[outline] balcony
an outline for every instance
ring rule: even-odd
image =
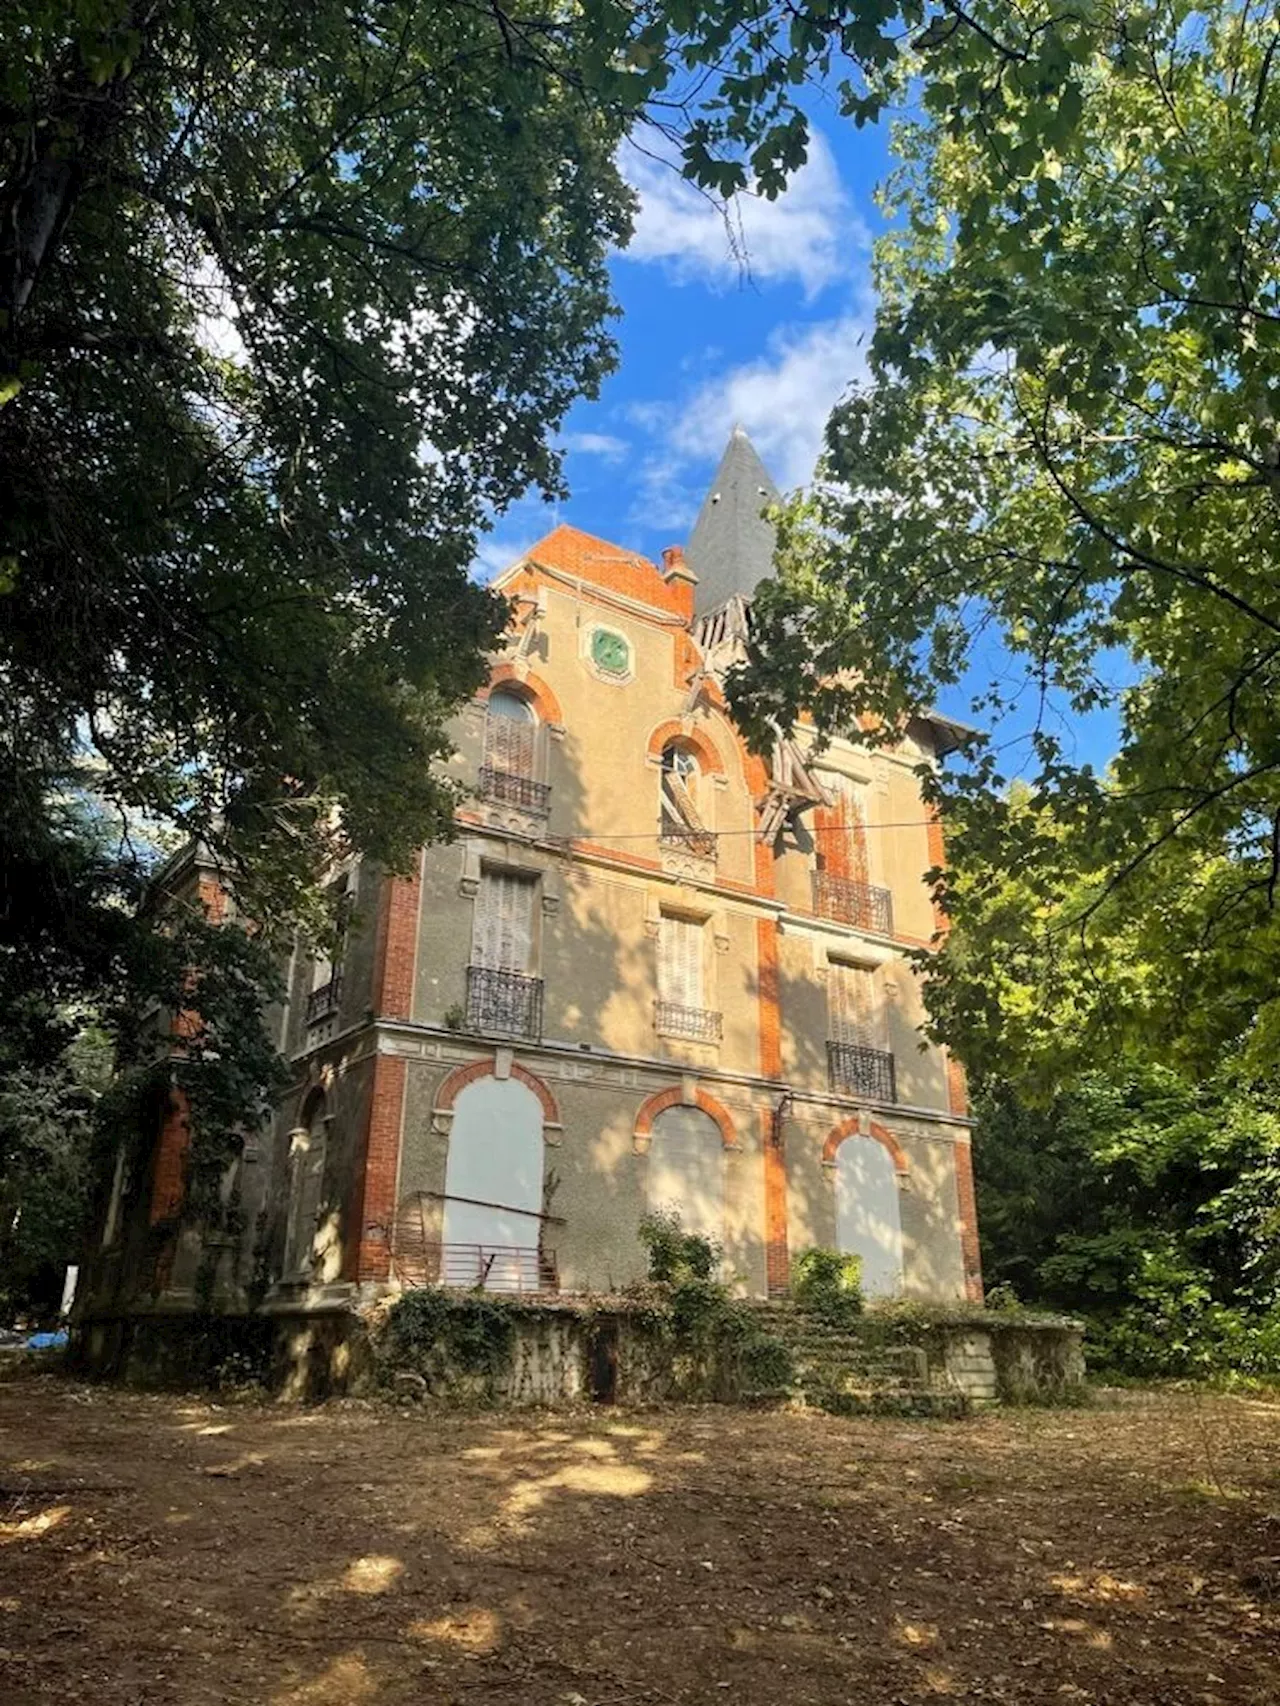
[[[556,1294],[559,1290],[558,1266],[553,1252],[520,1246],[425,1242],[398,1228],[394,1248],[397,1275],[401,1283],[412,1287],[430,1286],[511,1294],[536,1295]]]
[[[833,1091],[884,1103],[897,1102],[894,1058],[891,1053],[849,1043],[827,1041],[829,1086]]]
[[[337,1011],[342,991],[342,976],[340,972],[335,972],[327,983],[313,990],[308,997],[305,1006],[304,1019],[307,1026],[317,1025]]]
[[[533,815],[544,817],[549,813],[551,787],[528,776],[500,770],[486,764],[479,772],[480,792],[485,801],[517,807]]]
[[[893,935],[892,895],[889,889],[817,871],[813,877],[813,909],[818,916],[854,926],[866,931],[884,935]]]
[[[473,966],[467,968],[466,1022],[468,1030],[488,1034],[496,1034],[536,1041],[541,1040],[543,1017],[543,980],[508,971]]]
[[[709,860],[715,860],[717,851],[717,838],[714,833],[701,829],[664,822],[660,828],[659,843],[662,848],[669,851],[688,852]]]
[[[720,1012],[688,1007],[659,999],[655,1004],[655,1029],[660,1035],[703,1043],[718,1044],[722,1038],[722,1016]]]

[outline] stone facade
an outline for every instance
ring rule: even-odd
[[[924,873],[938,860],[940,830],[922,803],[917,768],[938,762],[954,739],[942,719],[914,722],[892,748],[835,738],[820,754],[803,726],[767,762],[749,752],[727,712],[721,682],[750,609],[742,599],[703,609],[696,572],[675,549],[659,565],[562,525],[499,579],[514,614],[487,688],[457,717],[451,772],[466,791],[452,844],[427,848],[414,871],[389,878],[365,865],[344,872],[351,917],[339,965],[295,954],[279,1036],[296,1078],[272,1131],[248,1148],[238,1184],[246,1226],[238,1273],[258,1272],[270,1307],[316,1306],[426,1279],[484,1279],[505,1289],[604,1291],[643,1277],[640,1217],[668,1201],[718,1238],[741,1291],[759,1297],[785,1289],[790,1257],[812,1244],[866,1248],[889,1276],[882,1288],[929,1301],[982,1300],[962,1073],[922,1035],[922,999],[906,951],[928,944],[938,927]]]

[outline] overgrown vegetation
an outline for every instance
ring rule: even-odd
[[[792,1381],[791,1356],[786,1346],[763,1328],[755,1311],[732,1296],[727,1285],[716,1278],[723,1252],[713,1240],[685,1230],[677,1210],[648,1213],[641,1221],[638,1235],[648,1252],[649,1278],[658,1293],[653,1319],[659,1335],[670,1345],[676,1380],[682,1396],[732,1400],[746,1395],[777,1393]]]
[[[96,1029],[80,1026],[68,1015],[61,1040],[52,1032],[45,1039],[51,1050],[41,1062],[26,1057],[0,1034],[0,1324],[21,1316],[46,1324],[57,1313],[67,1263],[76,1261],[96,1179],[97,1109],[112,1066],[106,1037]]]
[[[401,1296],[390,1310],[377,1341],[378,1363],[383,1380],[392,1384],[399,1373],[419,1376],[430,1393],[447,1392],[459,1374],[477,1380],[485,1396],[491,1396],[494,1383],[511,1366],[518,1318],[530,1318],[530,1308],[516,1299],[499,1298],[483,1293],[461,1294],[420,1287]]]
[[[792,1261],[791,1294],[798,1308],[836,1326],[849,1324],[862,1315],[864,1303],[861,1287],[861,1259],[856,1255],[825,1247],[813,1247],[798,1254]]]
[[[668,1209],[651,1211],[641,1219],[638,1231],[640,1242],[647,1252],[649,1279],[657,1283],[680,1284],[689,1280],[710,1281],[719,1268],[723,1252],[716,1242],[702,1235],[685,1231],[679,1211]]]
[[[1280,509],[1280,155],[1275,13],[1231,0],[1167,0],[1070,8],[986,3],[921,11],[898,66],[918,77],[884,202],[891,224],[876,253],[877,312],[866,377],[833,413],[820,482],[784,514],[779,579],[757,595],[752,664],[729,687],[737,711],[763,739],[807,705],[819,724],[894,741],[904,718],[946,697],[984,729],[936,781],[948,821],[948,867],[940,896],[954,927],[929,979],[934,1030],[970,1067],[982,1117],[975,1148],[988,1276],[1030,1300],[1087,1316],[1096,1364],[1152,1375],[1276,1366],[1274,1109],[1280,1104]],[[1080,723],[1113,704],[1119,712],[1113,762],[1099,767]]]
[[[1090,1362],[1097,1371],[1149,1376],[1280,1374],[1280,1101],[1273,1089],[1232,1079],[1226,1072],[1194,1086],[1168,1067],[1151,1065],[1084,1076],[1041,1107],[1027,1106],[1005,1085],[994,1083],[977,1099],[976,1170],[985,1268],[989,1282],[1037,1306],[1077,1313],[1087,1321]]]
[[[618,1294],[574,1299],[553,1308],[533,1300],[423,1288],[408,1291],[392,1305],[373,1337],[381,1383],[394,1389],[400,1376],[410,1376],[432,1395],[493,1400],[512,1374],[521,1333],[550,1332],[557,1322],[578,1328],[586,1345],[599,1323],[626,1334],[621,1360],[647,1396],[728,1402],[781,1393],[792,1381],[791,1356],[784,1345],[762,1328],[756,1311],[736,1299],[716,1276],[721,1254],[714,1242],[684,1230],[676,1212],[647,1215],[640,1233],[650,1255],[650,1282]],[[590,1390],[590,1376],[584,1369],[584,1387]]]

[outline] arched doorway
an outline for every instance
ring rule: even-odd
[[[543,1107],[537,1095],[518,1079],[485,1076],[464,1087],[455,1100],[446,1171],[441,1276],[450,1285],[482,1285],[491,1290],[536,1290],[543,1200]]]
[[[841,1142],[835,1156],[836,1222],[838,1248],[843,1252],[857,1254],[862,1260],[861,1281],[864,1294],[870,1297],[894,1296],[902,1291],[903,1259],[898,1175],[893,1156],[887,1147],[870,1136],[850,1135]]]
[[[679,1213],[683,1229],[723,1244],[725,1229],[726,1166],[724,1144],[720,1127],[711,1116],[698,1107],[679,1105],[662,1110],[653,1121],[649,1151],[648,1203],[652,1211],[674,1210]]]

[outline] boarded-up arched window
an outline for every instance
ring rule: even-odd
[[[442,1272],[449,1284],[482,1285],[491,1290],[536,1290],[543,1197],[543,1108],[537,1096],[519,1080],[486,1076],[465,1087],[456,1098],[446,1169]]]
[[[837,1244],[841,1251],[858,1255],[862,1261],[862,1288],[867,1297],[894,1296],[902,1290],[903,1255],[898,1176],[893,1156],[885,1146],[872,1137],[855,1135],[845,1138],[836,1152],[836,1210]]]
[[[721,1243],[724,1238],[726,1167],[724,1146],[719,1126],[709,1115],[697,1107],[678,1106],[662,1110],[653,1123],[649,1153],[648,1201],[654,1211],[677,1210],[684,1229]]]

